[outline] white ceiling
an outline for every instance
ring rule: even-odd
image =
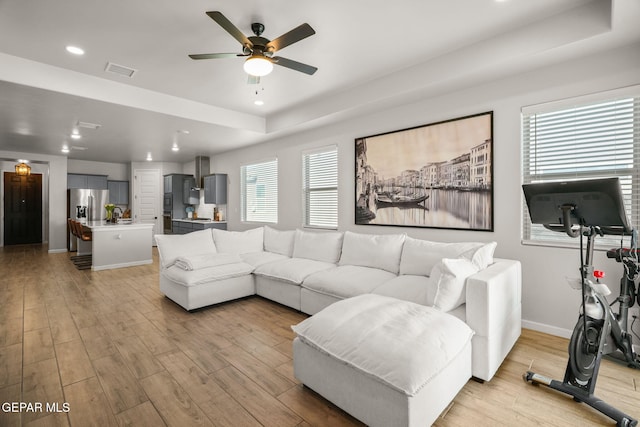
[[[0,150],[59,155],[64,144],[86,148],[69,152],[68,158],[113,162],[143,161],[149,151],[155,161],[188,162],[198,154],[208,155],[267,140],[376,109],[386,108],[540,66],[640,41],[640,3],[636,0],[455,0],[440,1],[414,0],[293,1],[289,0],[238,0],[234,2],[155,0],[57,0],[0,0]],[[204,13],[218,9],[246,35],[251,35],[250,24],[258,21],[265,25],[264,37],[273,39],[306,21],[315,29],[316,34],[282,50],[277,55],[319,67],[313,77],[278,66],[257,86],[247,84],[241,58],[194,61],[186,56],[191,53],[241,52],[240,44]],[[108,61],[138,70],[133,79],[104,72]],[[75,142],[68,137],[77,121],[101,124],[98,130],[81,129],[83,138]],[[87,53],[80,58],[66,53],[65,45],[80,45]],[[181,148],[177,154],[170,149],[175,140]],[[259,96],[266,104],[259,107],[252,103]]]

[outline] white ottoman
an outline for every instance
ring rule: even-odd
[[[372,426],[424,426],[432,424],[471,377],[471,340],[473,332],[465,323],[452,316],[429,307],[378,295],[366,294],[335,303],[291,328],[299,335],[293,341],[294,374],[301,382],[361,421]]]

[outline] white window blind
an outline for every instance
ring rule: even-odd
[[[640,161],[640,86],[572,100],[545,106],[523,108],[523,183],[530,183],[593,178],[619,177],[621,183],[627,214],[633,227],[637,229],[640,217],[640,183],[638,176]],[[573,239],[565,234],[548,230],[541,225],[531,224],[526,206],[523,202],[523,241],[545,244],[578,245],[578,239]],[[620,236],[606,236],[595,240],[598,246],[605,248],[620,246]]]
[[[315,151],[305,152],[302,157],[303,191],[303,204],[304,226],[308,227],[327,228],[336,229],[338,225],[338,154],[336,145]]]
[[[276,158],[265,162],[245,165],[241,166],[241,221],[252,222],[278,223],[278,163]]]

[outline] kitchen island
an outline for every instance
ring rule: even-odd
[[[87,221],[82,223],[83,227],[90,229],[92,233],[92,240],[86,243],[91,243],[92,263],[92,270],[96,271],[148,264],[152,264],[152,237],[154,223],[107,223],[103,221]]]

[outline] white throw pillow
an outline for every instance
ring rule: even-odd
[[[343,237],[343,233],[339,232],[312,232],[296,230],[294,244],[293,257],[298,258],[303,258],[332,263],[337,263],[340,257]]]
[[[382,269],[397,274],[399,270],[400,259],[405,238],[405,234],[378,235],[354,233],[347,230],[344,235],[344,239],[342,247],[342,253],[339,264],[342,265],[351,265],[368,267]]]
[[[494,262],[494,258],[493,256],[498,242],[490,242],[476,249],[473,249],[467,252],[462,255],[464,258],[468,259],[477,266],[480,271],[486,268]]]
[[[434,301],[434,307],[444,312],[450,311],[458,307],[466,302],[466,279],[480,270],[474,263],[464,258],[450,259],[445,258],[435,266],[430,277],[437,279],[437,289]]]
[[[434,266],[444,258],[457,258],[466,253],[472,254],[479,248],[483,246],[483,243],[475,242],[443,243],[406,237],[403,248],[400,264],[400,274],[408,274],[429,276]]]
[[[195,256],[205,254],[216,254],[217,250],[210,230],[202,230],[180,235],[161,234],[155,235],[156,242],[162,267],[167,268],[174,264],[178,257],[184,257]]]
[[[268,226],[264,226],[264,250],[266,251],[291,257],[293,252],[294,242],[296,231],[294,230],[281,231]]]
[[[219,252],[224,253],[230,253],[239,255],[244,253],[259,252],[263,251],[263,235],[264,231],[262,227],[252,229],[240,232],[223,230],[217,229],[213,229],[213,238]]]

